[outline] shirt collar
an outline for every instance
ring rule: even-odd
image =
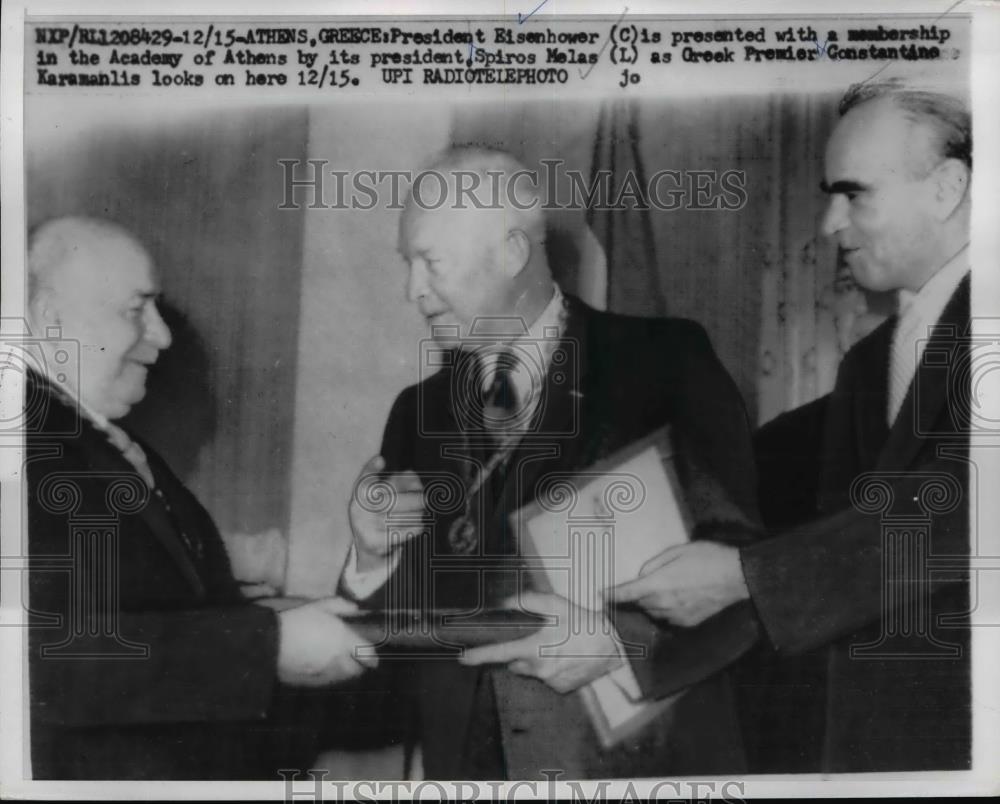
[[[898,306],[900,318],[916,316],[923,320],[937,320],[965,275],[969,270],[968,244],[966,244],[917,291],[902,290],[898,291]]]
[[[532,341],[538,345],[547,371],[548,362],[557,339],[563,334],[565,310],[565,297],[558,285],[553,283],[553,294],[547,305],[524,333],[515,337],[510,343],[516,343],[523,340]],[[532,383],[532,373],[522,366],[512,372],[511,377],[522,404],[532,399],[534,395],[535,385],[540,378],[535,378],[536,383]],[[489,387],[495,370],[499,349],[495,350],[491,348],[482,357],[485,369],[481,376],[485,387]],[[520,350],[507,347],[516,361]]]
[[[553,293],[552,298],[535,321],[529,326],[527,334],[519,337],[525,337],[533,339],[551,339],[562,334],[562,317],[564,297],[558,285],[553,284]]]

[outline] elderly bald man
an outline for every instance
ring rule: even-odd
[[[338,619],[336,601],[318,601],[279,613],[243,600],[213,520],[150,446],[115,423],[145,396],[147,373],[172,337],[157,308],[160,284],[150,255],[131,233],[107,220],[64,217],[42,225],[30,237],[28,317],[32,332],[43,337],[58,327],[59,339],[43,338],[40,370],[28,372],[26,397],[31,427],[27,435],[30,637],[31,740],[33,777],[43,779],[274,779],[281,767],[306,767],[317,751],[310,701],[290,687],[320,687],[357,676],[364,670],[351,651],[364,643]],[[60,351],[69,339],[79,344],[79,371],[71,370]]]
[[[351,513],[355,544],[341,583],[366,607],[405,606],[473,611],[484,607],[520,606],[556,618],[562,630],[467,650],[460,660],[400,663],[401,684],[409,684],[417,704],[425,771],[432,778],[514,779],[541,778],[552,769],[572,778],[740,772],[744,763],[728,679],[718,671],[754,638],[747,612],[737,609],[697,630],[659,626],[639,611],[582,615],[569,601],[535,586],[521,591],[521,552],[507,515],[536,499],[547,481],[580,470],[669,423],[673,428],[683,483],[693,505],[696,539],[709,534],[741,544],[755,534],[754,471],[747,418],[737,390],[716,357],[702,328],[689,320],[633,318],[596,311],[555,285],[545,249],[546,225],[541,195],[524,166],[504,152],[468,146],[447,151],[427,168],[440,178],[417,181],[400,219],[399,238],[408,298],[426,322],[437,346],[424,370],[430,376],[400,393],[388,417],[380,454],[363,469]],[[597,681],[614,685],[637,702],[653,702],[655,717],[624,740],[603,748],[576,690]],[[428,526],[412,530],[408,542],[388,537],[386,515],[361,504],[374,477],[394,485],[393,516],[413,517]],[[457,489],[455,506],[438,505],[423,492],[446,478]],[[626,660],[618,650],[623,639],[644,655]],[[572,622],[590,622],[598,627],[572,632]]]

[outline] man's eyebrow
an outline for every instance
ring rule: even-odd
[[[397,249],[404,258],[405,259],[411,256],[415,256],[423,259],[427,259],[433,255],[434,251],[432,246],[421,248],[415,248],[404,252],[403,250]]]
[[[820,190],[826,194],[841,194],[864,191],[869,189],[868,185],[856,181],[848,180],[837,181],[832,184],[828,184],[825,179],[820,182]]]
[[[131,298],[137,300],[144,302],[152,300],[153,301],[158,301],[162,299],[163,295],[162,291],[156,290],[157,291],[147,290],[145,291],[136,291]]]

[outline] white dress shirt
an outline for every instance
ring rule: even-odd
[[[890,427],[895,422],[921,359],[931,331],[940,318],[948,302],[963,279],[970,270],[967,244],[916,292],[901,289],[898,294],[898,320],[893,335],[890,354],[887,420]]]

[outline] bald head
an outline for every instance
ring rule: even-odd
[[[53,291],[63,280],[63,273],[71,270],[82,271],[98,269],[93,258],[100,255],[103,248],[130,247],[137,253],[146,253],[138,241],[124,228],[114,223],[100,219],[83,217],[66,217],[44,222],[30,234],[28,245],[28,283],[29,305],[42,290]]]
[[[544,243],[545,234],[544,195],[538,180],[538,172],[529,170],[512,155],[504,151],[478,146],[468,145],[449,148],[433,159],[423,170],[424,177],[418,177],[407,201],[407,208],[416,207],[423,209],[448,206],[453,208],[498,212],[507,222],[508,228],[520,229],[534,242]]]
[[[956,159],[971,171],[972,165],[972,143],[971,116],[966,102],[955,96],[908,84],[902,80],[868,81],[851,86],[841,100],[838,110],[842,118],[856,108],[879,100],[895,109],[909,125],[908,134],[918,139],[921,152],[915,155],[926,157],[926,161],[918,161],[910,165],[914,173],[930,170],[934,164],[947,159]]]
[[[433,160],[416,178],[400,220],[399,250],[409,269],[407,289],[409,300],[416,304],[439,340],[464,340],[473,333],[517,334],[533,323],[552,297],[553,282],[545,251],[545,220],[537,178],[509,153],[478,147],[451,148]]]
[[[79,350],[79,365],[57,368],[43,340],[47,371],[77,394],[87,407],[110,419],[121,418],[144,396],[147,369],[170,344],[170,334],[155,305],[160,288],[151,258],[139,242],[124,228],[104,220],[76,217],[48,221],[31,234],[28,255],[29,296],[28,313],[33,332],[44,335],[52,328],[59,328],[61,341],[75,342]]]

